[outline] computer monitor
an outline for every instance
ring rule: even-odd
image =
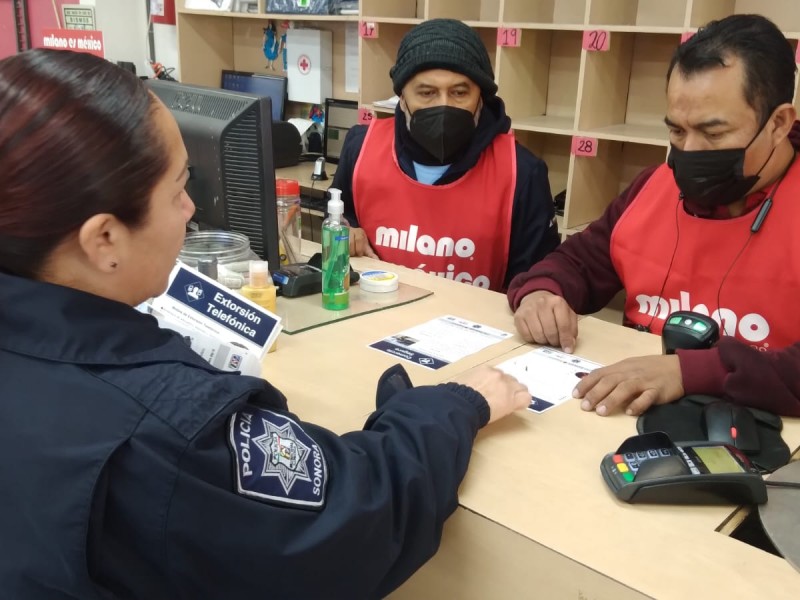
[[[325,118],[323,134],[323,154],[326,160],[333,163],[338,163],[345,137],[349,129],[358,123],[358,105],[357,101],[342,100],[327,98],[325,102]]]
[[[200,228],[229,230],[246,235],[254,252],[271,265],[279,265],[276,192],[273,162],[271,106],[269,98],[173,82],[151,79],[148,84],[153,93],[170,109],[178,124],[188,153],[191,176],[186,188],[196,206],[194,219]]]
[[[272,121],[284,120],[285,108],[285,102],[287,98],[287,77],[272,75],[265,75],[248,72],[229,70],[222,70],[221,88],[227,90],[247,93],[270,98],[272,102]]]

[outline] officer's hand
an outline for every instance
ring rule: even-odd
[[[578,333],[577,318],[575,313],[563,298],[548,291],[538,290],[524,297],[514,316],[515,326],[524,339],[529,342],[533,342],[562,348],[565,352],[570,353],[574,350]]]
[[[477,391],[486,399],[490,409],[490,423],[498,420],[508,415],[514,411],[525,408],[531,403],[531,396],[527,388],[513,377],[495,368],[480,366],[465,373],[456,379],[457,382],[470,387]]]
[[[363,228],[352,228],[350,234],[350,256],[364,256],[377,259],[379,258],[371,246]]]
[[[627,359],[613,365],[592,371],[580,381],[572,395],[577,398],[582,398],[581,408],[588,411],[595,410],[598,415],[605,416],[617,410],[624,410],[629,415],[639,415],[653,405],[671,403],[684,395],[679,358],[674,355],[657,355]]]

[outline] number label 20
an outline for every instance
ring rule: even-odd
[[[610,32],[603,30],[590,30],[584,32],[582,47],[588,51],[608,51],[610,47]]]

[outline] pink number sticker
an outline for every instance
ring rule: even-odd
[[[497,32],[497,45],[505,47],[519,47],[521,43],[521,29],[517,28],[508,28],[500,27]]]
[[[360,37],[370,39],[378,38],[379,28],[378,23],[374,22],[361,21],[359,27]]]
[[[695,35],[695,32],[687,31],[688,32],[684,32],[681,36],[681,43],[684,43],[690,39]]]
[[[610,46],[610,32],[603,30],[590,30],[584,32],[582,46],[586,51],[608,51]]]
[[[369,125],[374,118],[374,114],[369,108],[363,107],[359,107],[358,112],[358,123],[360,124]]]
[[[598,146],[598,142],[596,138],[574,136],[572,139],[571,153],[576,156],[591,157],[595,157],[597,154]]]

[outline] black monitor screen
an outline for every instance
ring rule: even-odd
[[[329,162],[338,163],[345,137],[349,129],[358,122],[358,103],[354,101],[332,99],[328,98],[325,102],[325,118],[323,142],[323,152],[325,157]]]
[[[200,228],[229,230],[246,235],[254,252],[273,265],[279,265],[276,193],[274,171],[270,98],[155,79],[150,79],[148,85],[167,107],[176,119],[189,156],[190,176],[186,189],[196,206],[194,220]]]
[[[270,98],[272,103],[272,121],[284,120],[285,100],[287,93],[287,78],[280,76],[263,75],[247,72],[223,70],[221,88],[227,90],[247,93]]]

